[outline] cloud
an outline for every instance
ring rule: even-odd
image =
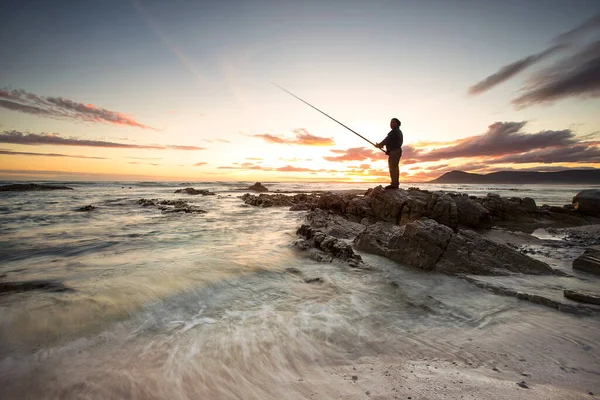
[[[270,134],[261,134],[249,135],[249,136],[261,138],[269,143],[280,144],[289,144],[309,146],[331,146],[335,145],[333,138],[320,137],[308,133],[304,128],[293,130],[295,138],[282,137]]]
[[[350,161],[356,161],[373,160],[380,159],[384,157],[384,153],[367,148],[361,147],[354,148],[349,148],[345,150],[339,150],[335,149],[330,152],[341,155],[337,156],[327,156],[323,157],[325,160],[333,162]]]
[[[461,139],[457,144],[432,150],[428,152],[422,151],[415,151],[410,158],[422,162],[466,157],[493,156],[525,152],[537,149],[541,149],[559,146],[564,147],[570,146],[576,143],[575,135],[569,129],[555,131],[551,130],[543,131],[533,134],[520,132],[527,122],[496,122],[488,127],[488,131],[484,134]]]
[[[159,157],[125,157],[126,159],[143,160],[160,160],[163,158]]]
[[[570,97],[591,98],[600,96],[600,39],[583,49],[577,54],[559,61],[550,67],[535,75],[524,89],[524,93],[511,102],[518,110],[527,107],[537,104],[550,102]]]
[[[502,67],[498,71],[479,82],[469,88],[469,94],[479,94],[507,80],[526,68],[543,60],[555,53],[575,49],[576,54],[568,54],[548,68],[536,73],[526,86],[521,89],[522,94],[512,101],[515,108],[520,109],[533,105],[571,97],[586,98],[600,96],[600,14],[597,14],[577,27],[554,38],[551,46],[544,50]],[[588,37],[590,33],[596,36],[581,48],[580,42],[584,42]]]
[[[600,147],[591,147],[587,145],[582,144],[574,146],[539,150],[496,158],[492,160],[495,164],[508,163],[542,163],[544,164],[566,162],[573,163],[600,163]]]
[[[70,155],[51,153],[43,153],[23,152],[19,152],[7,150],[0,150],[0,154],[9,155],[18,155],[35,156],[58,157],[78,158],[85,159],[110,159],[103,157],[97,157],[78,155]]]
[[[197,150],[206,150],[202,147],[174,145],[143,145],[129,144],[105,141],[62,137],[58,134],[46,134],[24,133],[13,130],[0,133],[0,143],[7,143],[23,145],[53,145],[72,146],[91,147],[110,148],[133,149],[144,149],[165,150],[169,149],[190,151]]]
[[[199,162],[195,164],[192,166],[198,167],[196,166],[201,166],[209,164],[206,162]]]
[[[10,90],[6,88],[0,90],[0,107],[7,109],[44,117],[62,119],[71,119],[89,122],[104,123],[149,129],[156,129],[140,123],[132,117],[120,112],[113,111],[98,107],[92,104],[84,104],[60,97],[41,96],[21,90]]]
[[[246,160],[255,161],[263,161],[263,158],[259,158],[249,157],[247,158],[246,159]]]
[[[528,67],[542,60],[552,54],[564,48],[564,45],[556,45],[536,54],[531,55],[502,67],[495,73],[487,77],[469,88],[468,93],[471,95],[476,95],[482,93],[507,80]]]

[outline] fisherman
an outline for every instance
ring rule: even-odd
[[[392,118],[390,122],[391,131],[390,131],[385,139],[379,143],[375,143],[375,147],[381,149],[386,145],[386,153],[388,156],[388,163],[391,180],[391,184],[385,187],[385,189],[399,189],[399,164],[402,154],[403,134],[400,128],[401,122],[396,118]]]

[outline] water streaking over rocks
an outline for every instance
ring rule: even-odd
[[[373,189],[364,197],[368,184],[296,183],[262,182],[273,198],[244,194],[253,182],[226,183],[38,182],[71,187],[75,190],[5,192],[0,195],[0,382],[3,398],[190,399],[418,398],[583,399],[600,392],[600,318],[593,305],[563,297],[563,291],[598,292],[598,275],[570,267],[598,237],[594,217],[580,215],[590,224],[571,228],[577,213],[561,210],[583,187],[420,185],[422,190],[406,191],[402,211],[391,206],[386,193]],[[507,273],[449,272],[450,260],[459,269],[465,265],[488,265],[482,254],[491,247],[497,251],[491,258],[517,261]],[[430,242],[409,240],[405,230],[436,233],[444,243],[437,258],[427,245],[417,258],[392,244],[411,245]],[[528,301],[535,296],[589,312],[577,312]],[[296,231],[305,224],[313,232],[305,247],[299,246]],[[449,192],[479,196],[481,208],[455,203],[469,200]],[[318,229],[323,235],[318,247],[313,247]],[[492,262],[488,272],[500,271],[501,265]],[[432,268],[417,268],[410,260]],[[526,271],[521,260],[530,260]],[[467,243],[486,243],[472,248]]]

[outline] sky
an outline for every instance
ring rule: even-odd
[[[106,0],[101,2],[24,0],[0,3],[0,180],[174,180],[197,181],[389,181],[386,154],[272,84],[277,83],[374,142],[385,139],[391,118],[399,118],[404,136],[401,182],[426,182],[454,169],[483,174],[501,170],[554,170],[600,168],[600,2],[596,0],[561,0],[484,2],[479,0],[299,1]]]

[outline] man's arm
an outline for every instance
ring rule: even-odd
[[[390,138],[391,132],[390,130],[390,133],[388,133],[385,139],[375,145],[375,147],[382,149],[385,144],[386,146]]]

